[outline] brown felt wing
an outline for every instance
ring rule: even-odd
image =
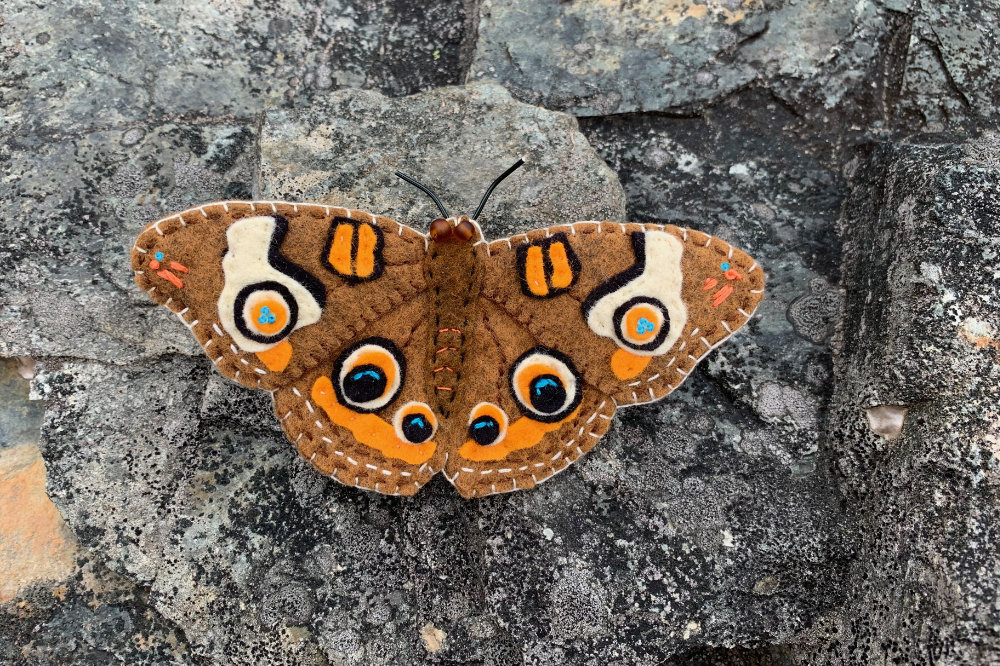
[[[318,469],[344,483],[392,494],[412,494],[442,466],[444,454],[433,440],[437,424],[425,397],[422,367],[425,358],[427,305],[422,264],[427,242],[424,235],[388,219],[362,212],[322,205],[275,202],[220,202],[191,209],[151,223],[138,237],[130,254],[137,284],[157,302],[172,310],[188,327],[222,374],[243,384],[273,391],[276,412],[289,438]]]
[[[394,221],[362,212],[322,205],[281,202],[246,202],[228,201],[196,207],[153,222],[140,233],[130,253],[137,284],[157,302],[179,315],[222,374],[247,386],[273,390],[294,381],[326,359],[374,321],[425,290],[421,261],[427,244],[425,236]]]
[[[571,358],[586,382],[621,406],[660,400],[679,385],[703,357],[749,320],[764,294],[764,273],[750,256],[721,240],[700,232],[671,226],[606,222],[582,222],[571,225],[557,226],[490,243],[482,297],[519,322],[539,344],[555,349]]]
[[[483,299],[478,309],[479,317],[466,359],[460,392],[456,399],[442,443],[449,449],[444,472],[459,492],[466,498],[530,488],[559,472],[592,448],[608,429],[616,405],[610,396],[584,380],[572,359],[559,351],[540,344],[524,325],[516,321],[496,303]]]

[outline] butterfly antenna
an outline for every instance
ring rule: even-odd
[[[424,185],[417,181],[413,178],[399,171],[395,171],[395,175],[421,190],[431,198],[445,218],[451,217],[448,212],[434,192]]]
[[[479,216],[483,209],[489,197],[497,186],[506,178],[525,163],[524,158],[519,158],[518,161],[496,178],[486,191],[476,211],[472,217],[473,220],[478,220]]]

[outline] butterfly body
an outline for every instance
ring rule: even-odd
[[[290,441],[320,471],[350,485],[390,494],[413,494],[440,470],[466,498],[533,487],[589,451],[608,429],[616,408],[659,400],[679,385],[702,357],[747,321],[763,295],[763,273],[749,255],[705,233],[670,226],[596,221],[560,225],[490,242],[469,216],[439,218],[424,233],[371,213],[323,205],[282,202],[219,202],[181,212],[150,224],[138,237],[131,253],[137,284],[184,321],[221,373],[245,385],[272,391],[276,413]]]

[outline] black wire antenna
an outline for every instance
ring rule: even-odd
[[[479,216],[483,209],[488,199],[494,190],[501,182],[525,163],[524,158],[519,158],[516,162],[493,181],[486,191],[475,212],[472,217],[473,220],[478,220]],[[450,217],[449,213],[433,191],[410,176],[399,171],[395,171],[395,175],[421,190],[431,198],[444,217]]]

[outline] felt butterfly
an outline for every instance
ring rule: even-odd
[[[764,273],[749,255],[706,233],[666,225],[592,221],[564,224],[487,242],[477,221],[488,197],[499,182],[522,164],[521,160],[493,182],[474,215],[451,216],[432,191],[403,173],[399,175],[431,196],[442,213],[425,234],[387,218],[335,206],[271,201],[229,201],[202,205],[153,222],[140,233],[130,253],[137,285],[180,317],[221,373],[247,386],[271,391],[276,415],[297,450],[321,472],[345,484],[389,494],[411,495],[441,471],[465,498],[532,487],[558,473],[596,445],[619,407],[658,401],[676,388],[705,355],[748,321],[763,296]]]

